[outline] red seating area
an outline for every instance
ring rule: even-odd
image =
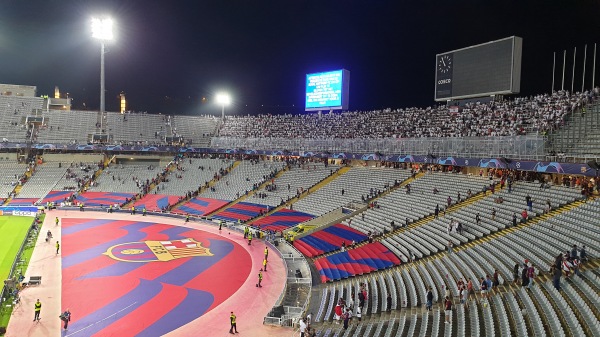
[[[320,274],[322,282],[332,281],[372,272],[378,270],[388,268],[401,263],[398,257],[396,256],[383,245],[379,242],[374,242],[363,246],[316,259],[314,262]]]

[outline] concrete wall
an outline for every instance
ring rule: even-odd
[[[73,162],[77,163],[82,162],[100,162],[105,157],[101,154],[44,154],[42,157],[44,162],[56,162],[69,163]]]

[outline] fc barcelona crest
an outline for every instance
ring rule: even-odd
[[[127,262],[149,262],[160,261],[164,262],[182,258],[201,256],[213,256],[209,249],[204,247],[198,242],[190,238],[185,239],[166,241],[155,241],[133,242],[116,245],[109,248],[104,254],[118,261]]]

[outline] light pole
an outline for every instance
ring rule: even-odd
[[[92,20],[92,36],[95,38],[100,40],[101,44],[101,54],[100,95],[101,130],[103,129],[105,106],[105,56],[104,58],[105,50],[105,42],[113,39],[113,23],[112,19],[108,18],[99,19],[94,17]]]
[[[230,104],[231,102],[231,97],[226,93],[218,93],[216,96],[216,100],[222,107],[222,118],[224,121],[225,113],[225,106]]]

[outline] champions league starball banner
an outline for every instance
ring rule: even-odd
[[[0,215],[26,216],[29,216],[34,217],[37,215],[38,209],[37,207],[24,207],[10,206],[6,206],[4,207],[0,207]]]
[[[403,155],[382,155],[378,153],[362,154],[343,152],[338,153],[322,152],[275,150],[231,149],[220,149],[185,147],[159,145],[155,146],[99,145],[79,145],[73,144],[69,145],[55,144],[36,144],[31,147],[38,149],[71,151],[121,153],[119,152],[136,153],[200,153],[246,155],[257,155],[294,156],[322,158],[377,161],[411,163],[431,163],[443,165],[489,168],[499,168],[548,173],[583,175],[591,177],[597,176],[599,172],[585,164],[578,164],[554,162],[505,160],[496,158],[437,157],[407,154]],[[12,149],[27,148],[27,143],[0,143],[0,149]]]

